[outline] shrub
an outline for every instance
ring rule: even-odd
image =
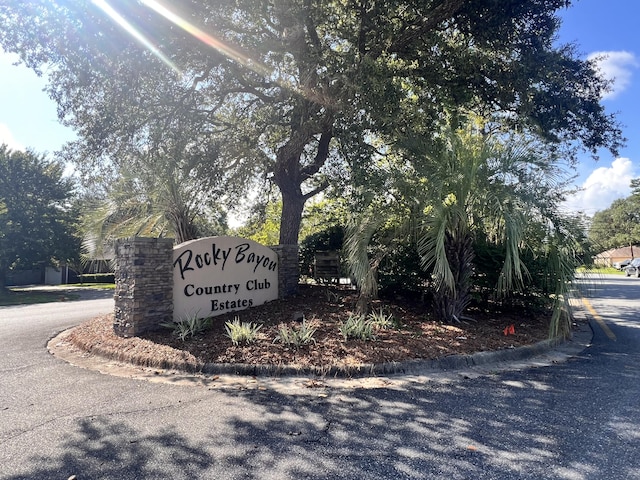
[[[378,312],[374,311],[370,313],[367,317],[372,324],[377,328],[384,329],[391,328],[395,328],[398,326],[398,322],[396,318],[390,313],[386,315],[381,307]]]
[[[236,316],[232,322],[229,321],[225,322],[225,326],[226,334],[231,340],[234,345],[238,345],[242,343],[248,344],[252,343],[256,340],[258,333],[262,327],[262,324],[258,325],[251,322],[242,322],[241,324],[239,317]]]
[[[328,227],[324,230],[308,236],[301,242],[299,255],[300,263],[300,271],[302,275],[312,276],[313,272],[314,258],[317,251],[339,251],[342,249],[344,237],[344,227],[337,225]]]
[[[374,333],[374,324],[369,320],[363,316],[351,314],[348,318],[339,328],[340,332],[345,340],[352,339],[371,340],[375,338]]]
[[[78,275],[79,280],[83,283],[115,283],[115,273],[98,273],[96,274],[84,274]]]
[[[378,270],[378,285],[380,297],[392,298],[398,295],[400,295],[410,298],[420,298],[423,294],[426,286],[429,282],[431,271],[425,271],[421,266],[421,260],[414,243],[408,240],[397,245],[385,254]],[[382,248],[388,248],[387,245],[378,246],[374,245],[373,249]]]
[[[304,319],[299,328],[291,327],[284,325],[280,325],[278,329],[278,334],[274,340],[274,342],[279,341],[284,344],[297,348],[310,343],[317,343],[313,337],[317,329],[317,328],[307,323]]]
[[[180,340],[185,341],[188,337],[192,337],[203,332],[211,326],[212,322],[211,318],[199,318],[197,313],[186,319],[173,322],[163,323],[162,326],[173,330],[173,332]]]

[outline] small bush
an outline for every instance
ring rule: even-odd
[[[396,328],[398,327],[398,322],[391,313],[386,314],[381,307],[380,310],[371,312],[367,317],[372,324],[377,328],[383,329]]]
[[[278,329],[278,334],[274,340],[274,342],[279,341],[284,344],[297,348],[310,343],[317,343],[313,337],[317,329],[317,328],[307,323],[304,319],[299,328],[289,327],[285,325],[280,325]]]
[[[363,316],[351,314],[348,318],[339,328],[340,332],[345,340],[352,339],[371,340],[375,338],[374,333],[374,324],[369,320]]]
[[[79,281],[82,283],[115,283],[115,273],[99,273],[97,274],[84,274],[78,275]]]
[[[211,318],[199,318],[197,314],[193,314],[191,317],[177,322],[173,322],[163,323],[162,326],[173,330],[173,332],[180,340],[185,341],[188,337],[192,337],[203,332],[211,326],[212,322]]]
[[[231,340],[234,345],[238,345],[242,343],[247,344],[255,342],[259,331],[262,327],[262,324],[258,325],[251,322],[242,322],[241,324],[239,317],[236,316],[232,322],[229,321],[225,322],[225,326],[226,334]]]

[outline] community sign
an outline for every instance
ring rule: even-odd
[[[173,258],[173,275],[174,321],[181,321],[195,316],[201,318],[210,317],[263,304],[278,298],[278,256],[273,250],[256,242],[238,237],[221,236],[203,238],[186,242],[174,247]]]

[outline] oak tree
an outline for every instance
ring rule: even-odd
[[[26,64],[49,74],[51,96],[58,102],[60,119],[76,129],[80,139],[68,152],[86,174],[124,160],[132,147],[152,148],[168,134],[182,138],[185,151],[198,152],[214,142],[220,149],[219,164],[228,192],[241,192],[253,178],[268,178],[278,186],[282,200],[280,244],[297,244],[305,201],[329,186],[335,175],[347,169],[364,167],[380,149],[373,141],[390,144],[400,137],[429,136],[446,111],[469,106],[559,144],[570,140],[594,152],[602,146],[615,151],[622,140],[616,119],[604,111],[599,100],[607,87],[590,62],[579,59],[573,47],[553,44],[559,24],[557,10],[571,5],[569,0],[357,0],[353,1],[269,0],[185,0],[168,5],[155,1],[27,0],[0,5],[0,43],[5,50],[18,53]]]
[[[48,161],[42,157],[31,152],[12,151],[5,145],[0,145],[0,290],[5,287],[7,274],[14,269],[48,265],[77,259],[80,252],[80,242],[76,234],[77,222],[76,211],[71,205],[73,185],[69,179],[63,178],[63,167],[58,163]]]

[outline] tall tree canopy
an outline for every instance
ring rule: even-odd
[[[595,213],[592,220],[589,230],[589,239],[596,247],[596,251],[601,251],[609,249],[636,245],[640,244],[640,192],[637,187],[638,183],[636,178],[632,183],[633,193],[628,197],[614,201],[609,208]],[[640,255],[640,252],[634,252],[634,255]]]
[[[214,144],[220,147],[219,165],[227,192],[240,192],[258,175],[264,175],[278,185],[282,196],[280,244],[297,243],[304,202],[328,186],[335,173],[348,165],[367,165],[375,151],[371,138],[392,142],[398,137],[429,136],[445,110],[467,105],[555,142],[575,141],[592,151],[603,146],[615,151],[622,139],[615,119],[605,113],[599,101],[607,86],[590,63],[579,59],[571,46],[554,47],[553,42],[559,23],[556,11],[571,4],[566,0],[402,0],[384,1],[238,0],[162,2],[155,0],[26,0],[0,5],[0,43],[6,51],[18,52],[26,65],[49,72],[51,96],[58,102],[60,118],[78,132],[79,140],[69,154],[86,174],[125,160],[132,149],[153,149],[171,136],[182,150],[196,155]]]
[[[76,235],[76,217],[70,205],[72,190],[72,182],[62,178],[63,167],[59,164],[48,162],[41,157],[30,152],[10,151],[6,145],[0,145],[0,290],[6,286],[6,276],[11,269],[51,264],[57,261],[75,260],[79,254],[80,241]]]

